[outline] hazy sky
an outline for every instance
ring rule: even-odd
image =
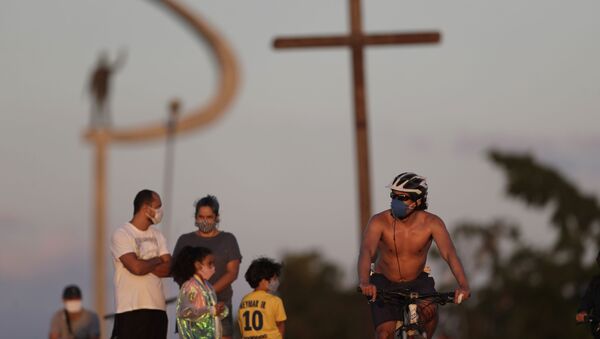
[[[363,3],[365,31],[386,32],[439,29],[444,36],[440,46],[369,48],[366,57],[374,212],[390,206],[385,186],[398,172],[413,170],[429,178],[431,211],[441,216],[450,228],[464,218],[485,221],[499,216],[523,223],[526,237],[539,246],[551,239],[543,216],[503,197],[503,174],[486,160],[483,152],[492,146],[510,150],[534,152],[541,161],[557,167],[589,193],[600,194],[600,137],[598,133],[600,98],[599,1],[444,1],[412,2],[380,0]],[[87,306],[94,300],[90,284],[92,208],[92,147],[80,137],[89,120],[89,103],[84,86],[100,52],[106,49],[113,58],[121,47],[129,52],[125,67],[113,78],[113,119],[120,127],[165,118],[167,101],[177,95],[186,109],[202,104],[213,93],[216,76],[210,54],[174,17],[150,1],[31,1],[3,0],[0,4],[0,149],[2,168],[0,179],[0,294],[0,327],[9,338],[36,338],[46,336],[52,312],[59,308],[62,288],[69,283],[81,284]],[[167,238],[171,248],[179,234],[193,230],[193,201],[209,192],[218,196],[222,205],[222,229],[236,234],[244,257],[240,277],[234,285],[236,301],[250,289],[242,277],[251,260],[262,254],[280,258],[283,253],[316,249],[345,269],[348,284],[355,280],[354,264],[359,249],[349,52],[345,49],[273,51],[270,44],[274,36],[347,32],[347,1],[250,1],[186,0],[189,5],[209,19],[232,45],[242,69],[241,90],[229,112],[213,126],[177,140],[174,188],[173,224]],[[144,187],[163,191],[164,144],[160,143],[111,147],[109,161],[109,227],[111,231],[130,219],[134,194]],[[112,265],[109,261],[106,289],[112,299]]]

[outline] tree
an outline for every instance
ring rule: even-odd
[[[470,274],[485,272],[488,281],[480,287],[473,288],[473,298],[462,307],[455,308],[451,318],[461,324],[448,329],[458,338],[529,338],[590,338],[586,328],[576,326],[574,318],[582,291],[597,269],[594,263],[587,263],[583,260],[586,250],[596,253],[600,244],[600,209],[595,197],[583,193],[557,170],[539,163],[530,155],[504,153],[493,149],[489,154],[489,159],[505,172],[507,180],[506,191],[508,197],[523,202],[533,209],[551,209],[549,232],[556,232],[556,240],[546,248],[535,248],[522,239],[518,225],[510,224],[500,219],[485,223],[466,222],[456,227],[454,237],[458,247],[471,253],[463,258],[475,258],[466,264],[471,266]]]
[[[288,317],[286,324],[286,339],[304,339],[308,338],[321,339],[335,338],[354,339],[372,338],[373,328],[366,299],[353,288],[344,288],[341,283],[342,275],[341,269],[334,264],[326,261],[316,252],[299,254],[287,254],[283,260],[284,265],[280,293],[284,303]]]

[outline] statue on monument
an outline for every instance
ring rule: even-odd
[[[111,128],[111,122],[108,104],[110,92],[110,84],[111,76],[123,66],[126,56],[126,52],[120,51],[115,61],[111,65],[107,52],[101,52],[94,70],[91,75],[89,86],[89,91],[92,101],[91,124],[91,128]]]

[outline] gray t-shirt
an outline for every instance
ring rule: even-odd
[[[173,263],[177,256],[182,249],[187,246],[196,247],[204,247],[210,249],[215,257],[215,274],[208,280],[212,285],[223,276],[226,272],[227,263],[233,260],[241,260],[242,256],[236,238],[232,233],[221,231],[214,237],[202,237],[193,232],[181,235],[177,241],[173,253]],[[218,299],[230,305],[233,293],[230,285],[217,295]]]
[[[80,317],[70,323],[73,335],[69,334],[66,318],[66,315],[64,309],[55,312],[51,321],[51,326],[50,333],[57,334],[60,339],[86,339],[98,337],[100,336],[99,320],[96,313],[83,309]]]

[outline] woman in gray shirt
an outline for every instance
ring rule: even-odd
[[[173,253],[173,258],[172,263],[176,261],[177,256],[182,249],[187,246],[209,248],[215,256],[215,274],[208,280],[213,286],[217,294],[218,301],[225,303],[230,310],[232,310],[231,303],[233,292],[231,285],[238,277],[240,263],[242,258],[238,244],[235,236],[231,233],[219,230],[218,225],[220,220],[219,215],[219,204],[217,198],[211,195],[207,195],[195,203],[195,224],[198,230],[193,232],[187,233],[180,236],[177,241]],[[222,320],[223,335],[223,339],[231,339],[233,335],[233,328],[232,311],[228,316]]]

